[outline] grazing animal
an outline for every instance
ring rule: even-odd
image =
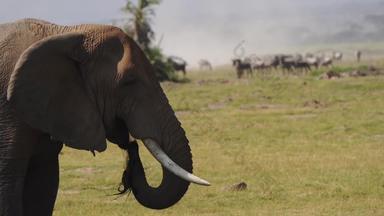
[[[281,55],[279,56],[280,62],[280,64],[282,68],[284,74],[288,73],[293,71],[295,63],[294,57],[290,55]]]
[[[284,74],[291,72],[296,72],[306,73],[310,71],[311,71],[311,64],[306,60],[310,57],[307,57],[307,54],[304,58],[301,54],[300,54],[293,55],[278,55],[276,58],[281,66],[282,69]]]
[[[318,57],[313,56],[311,57],[306,57],[305,60],[309,65],[310,67],[312,66],[316,68],[317,69],[319,68],[320,64],[320,58]]]
[[[247,62],[244,62],[240,59],[234,59],[232,60],[232,64],[236,69],[238,79],[239,77],[240,79],[243,75],[245,70],[246,71],[248,76],[252,76],[253,75],[253,71],[252,68],[251,63]]]
[[[274,68],[276,71],[277,69],[280,64],[279,57],[278,56],[274,56],[272,59],[272,61],[271,61],[269,66],[272,68]]]
[[[264,74],[268,68],[266,61],[255,54],[253,54],[246,58],[245,58],[244,62],[248,62],[251,63],[252,69],[261,74]]]
[[[279,58],[278,56],[264,56],[261,60],[261,58],[255,60],[254,65],[259,68],[263,70],[264,71],[271,71],[269,70],[274,69],[276,70],[280,63]],[[253,67],[255,68],[255,66]]]
[[[199,66],[200,70],[212,70],[213,68],[211,64],[208,60],[202,59],[199,61]]]
[[[356,53],[355,52],[357,62],[360,62],[361,60],[362,52],[359,50],[357,50]]]
[[[176,56],[172,56],[168,57],[167,61],[172,67],[176,72],[179,71],[181,71],[185,77],[186,75],[186,70],[187,62],[181,58]]]
[[[300,54],[298,53],[293,56],[295,62],[298,62],[303,61],[303,56]]]
[[[298,70],[302,72],[302,73],[306,73],[312,70],[311,69],[311,68],[309,63],[305,61],[298,61],[296,62],[295,62],[294,66],[295,70]]]
[[[332,55],[333,60],[337,61],[341,61],[343,57],[343,53],[341,52],[333,52]]]
[[[329,67],[333,65],[333,61],[332,58],[328,57],[323,57],[325,58],[322,58],[320,62],[320,66],[327,67]]]
[[[252,64],[252,68],[257,71],[261,74],[265,74],[266,70],[268,70],[268,67],[264,61],[258,61]]]
[[[38,215],[52,215],[59,184],[59,166],[58,155],[64,143],[71,148],[93,152],[104,152],[107,147],[106,139],[128,152],[127,167],[123,174],[121,193],[131,191],[139,203],[149,208],[160,209],[170,207],[181,199],[189,187],[190,182],[208,185],[206,181],[192,175],[192,156],[188,140],[156,77],[152,66],[144,53],[130,37],[117,27],[104,25],[91,25],[61,26],[35,19],[26,19],[0,25],[0,215],[5,216]],[[138,151],[137,142],[129,139],[130,134],[143,142],[162,165],[163,174],[161,184],[157,187],[153,187],[148,184]]]
[[[308,53],[305,53],[304,57],[305,59],[310,58],[312,58],[316,56],[312,53],[306,52]]]

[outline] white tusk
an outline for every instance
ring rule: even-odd
[[[209,182],[194,175],[188,172],[182,168],[169,158],[166,153],[162,150],[154,140],[150,139],[144,139],[143,142],[146,147],[154,157],[158,160],[160,164],[166,168],[168,170],[173,173],[177,176],[187,181],[201,185],[207,186],[211,186]]]
[[[132,142],[136,140],[129,132],[129,142]]]

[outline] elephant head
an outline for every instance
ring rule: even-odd
[[[87,25],[72,27],[52,27],[56,32],[31,45],[21,55],[14,68],[7,90],[7,97],[10,103],[15,109],[20,118],[32,127],[49,134],[55,139],[62,141],[72,148],[101,152],[106,149],[106,139],[121,146],[126,146],[131,157],[137,157],[131,168],[130,179],[130,186],[137,200],[143,205],[150,208],[161,209],[166,208],[176,203],[183,196],[191,182],[203,185],[209,185],[209,183],[191,174],[192,170],[192,157],[185,133],[174,113],[156,78],[151,64],[136,43],[118,28],[106,26],[94,26]],[[146,180],[143,168],[137,154],[137,147],[129,141],[129,134],[136,138],[141,140],[163,167],[163,179],[160,185],[156,188],[149,186]]]

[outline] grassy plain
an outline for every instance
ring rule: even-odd
[[[211,72],[193,72],[188,74],[190,82],[182,84],[174,83],[163,83],[163,87],[183,126],[187,132],[194,157],[194,172],[212,183],[210,187],[191,186],[185,197],[175,206],[163,211],[155,211],[144,208],[137,203],[132,195],[128,197],[112,196],[116,191],[124,166],[124,153],[110,143],[107,151],[94,157],[89,153],[65,148],[61,157],[61,177],[60,188],[54,214],[58,216],[135,215],[384,215],[384,77],[347,78],[335,80],[319,80],[314,76],[269,76],[237,80],[232,68],[219,68]],[[159,165],[151,158],[146,150],[142,148],[142,159],[152,184],[159,184],[160,174]],[[244,181],[248,187],[243,191],[230,191],[229,186]],[[379,62],[372,62],[380,68],[384,65]]]

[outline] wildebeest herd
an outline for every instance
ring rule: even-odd
[[[252,76],[254,71],[258,73],[263,75],[272,70],[280,69],[285,74],[305,74],[309,72],[314,68],[327,67],[331,67],[335,61],[341,61],[344,53],[338,52],[333,52],[332,55],[326,55],[322,53],[318,53],[314,54],[310,53],[303,54],[280,54],[265,56],[250,55],[250,56],[242,59],[238,58],[232,59],[232,65],[236,68],[237,77],[240,78],[246,73],[248,76]]]
[[[318,69],[321,67],[325,67],[329,68],[333,66],[334,63],[343,60],[343,53],[339,51],[332,51],[331,53],[319,52],[315,53],[295,54],[279,54],[262,56],[254,55],[254,54],[244,58],[237,57],[232,59],[232,65],[235,69],[238,78],[242,78],[245,74],[248,77],[252,77],[254,72],[259,74],[264,75],[273,70],[278,70],[282,71],[283,75],[293,74],[298,75],[304,75],[310,72],[314,69]],[[168,58],[168,61],[172,66],[176,72],[179,71],[183,72],[184,76],[186,75],[186,61],[179,57],[172,56]],[[198,63],[200,70],[212,70],[213,68],[211,63],[205,59],[201,59]],[[355,53],[356,61],[360,63],[362,52],[358,49]]]

